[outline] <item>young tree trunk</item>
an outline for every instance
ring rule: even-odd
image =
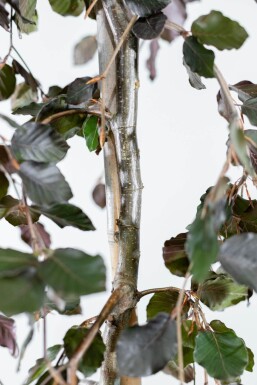
[[[106,105],[114,115],[111,125],[111,131],[108,136],[108,141],[104,147],[106,189],[107,199],[108,233],[112,263],[113,290],[126,285],[130,293],[115,310],[108,322],[106,333],[106,350],[105,361],[102,368],[101,385],[113,385],[118,375],[115,354],[115,347],[117,339],[120,333],[130,322],[135,304],[135,294],[137,289],[138,267],[140,254],[139,243],[140,218],[141,214],[141,197],[142,187],[136,131],[138,79],[138,40],[131,32],[123,44],[111,69],[106,79],[105,96]],[[115,47],[120,40],[129,20],[126,10],[121,0],[103,0],[98,6],[97,18],[100,73],[104,71],[109,62]],[[121,378],[120,385],[140,385],[140,379]]]

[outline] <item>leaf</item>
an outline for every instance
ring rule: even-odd
[[[36,101],[37,101],[37,92],[33,91],[32,90],[29,85],[28,85],[25,82],[21,83],[16,86],[14,94],[12,95],[11,102],[11,107],[14,112],[18,109],[23,108],[32,103]]]
[[[41,213],[49,218],[55,222],[59,227],[63,228],[67,226],[72,226],[81,230],[85,231],[96,230],[91,221],[85,213],[79,208],[74,205],[68,203],[58,204],[58,203],[54,205],[46,208],[33,206],[32,209],[34,212]]]
[[[37,123],[38,122],[42,121],[50,116],[51,116],[59,112],[68,111],[67,96],[62,94],[52,99],[47,103],[44,103],[36,118]]]
[[[25,18],[31,21],[31,23],[25,23],[19,15],[17,17],[16,23],[19,30],[23,33],[24,33],[28,34],[37,30],[37,15],[36,8],[37,0],[19,0],[19,5],[21,13]]]
[[[32,367],[29,370],[29,376],[24,385],[28,385],[39,378],[43,373],[45,373],[48,367],[46,360],[43,358],[41,358],[36,360],[36,364]],[[55,345],[48,348],[46,354],[47,358],[50,362],[54,361],[62,348],[62,345],[58,344],[59,345]]]
[[[204,304],[208,306],[212,310],[223,310],[228,307],[235,305],[240,302],[248,299],[248,287],[242,285],[238,285],[232,278],[225,274],[217,274],[211,271],[210,278],[208,278],[201,284],[199,286],[197,293],[197,295]]]
[[[229,126],[231,143],[234,147],[234,149],[242,165],[245,169],[250,175],[254,175],[254,171],[247,151],[247,144],[242,127],[241,120],[237,117],[231,121]]]
[[[227,328],[221,321],[212,321],[210,325],[214,331],[200,331],[196,339],[196,346],[194,354],[195,361],[206,369],[209,375],[214,378],[221,380],[229,380],[241,375],[248,363],[248,354],[243,340],[237,336],[233,330]]]
[[[144,17],[152,15],[157,13],[166,7],[171,1],[172,0],[125,0],[125,2],[132,13],[133,13],[141,17]]]
[[[49,234],[41,223],[35,223],[34,225],[34,229],[37,234],[39,234],[40,239],[43,241],[45,248],[50,248],[51,242],[51,238]],[[24,225],[20,226],[21,235],[21,239],[26,243],[31,246],[32,244],[31,232],[29,226],[27,225]]]
[[[9,31],[9,14],[6,10],[4,6],[0,3],[0,26],[2,27],[7,31]]]
[[[20,5],[20,0],[5,0],[5,2],[9,4],[16,12],[22,19],[24,23],[34,24],[33,23],[33,22],[27,19],[21,14]]]
[[[82,358],[78,367],[79,371],[83,373],[85,377],[91,376],[101,365],[104,359],[105,346],[102,339],[102,338],[99,332],[94,339],[87,352]],[[87,328],[79,326],[74,326],[70,328],[64,337],[64,346],[65,352],[68,358],[71,358],[76,349],[80,344],[87,336],[89,331]]]
[[[147,320],[149,320],[155,317],[158,313],[163,312],[170,314],[175,308],[177,303],[179,292],[179,290],[175,288],[173,290],[171,287],[171,289],[164,292],[155,293],[150,300],[147,306]],[[188,310],[187,306],[187,310],[183,309],[184,313]]]
[[[130,327],[122,332],[118,340],[116,348],[118,369],[121,376],[137,377],[148,376],[155,373],[164,368],[168,361],[174,357],[177,352],[176,322],[170,318],[170,315],[163,313],[159,313],[156,317],[150,320],[146,325]]]
[[[147,17],[142,17],[137,20],[132,29],[133,32],[136,37],[146,40],[151,40],[156,38],[160,35],[164,28],[166,20],[167,20],[167,16],[165,15],[161,12],[154,14]]]
[[[68,184],[65,180],[63,176],[55,165],[51,164],[36,163],[31,161],[24,161],[20,167],[19,174],[23,182],[27,193],[30,199],[36,204],[44,206],[50,206],[56,203],[63,203],[68,201],[72,197],[72,193]]]
[[[2,101],[8,99],[13,93],[15,89],[16,81],[15,75],[13,69],[7,64],[6,64],[1,68],[0,69],[0,101]]]
[[[65,140],[49,125],[46,125],[30,122],[25,124],[18,130],[14,134],[11,143],[11,149],[15,157],[20,163],[24,161],[31,161],[47,163],[55,163],[63,159],[68,151],[69,147]]]
[[[1,114],[0,113],[0,118],[10,125],[12,127],[16,129],[16,128],[20,128],[20,125],[18,124],[12,119],[5,115]]]
[[[198,90],[205,89],[206,89],[206,86],[202,83],[201,78],[197,73],[191,71],[190,67],[186,64],[185,59],[183,59],[183,64],[187,71],[189,78],[189,82],[192,87]]]
[[[171,375],[177,379],[179,379],[180,372],[179,369],[178,365],[173,361],[169,361],[167,365],[164,367],[163,372],[166,374]],[[195,376],[194,369],[191,365],[189,365],[184,368],[184,379],[185,383],[188,383],[194,380]]]
[[[97,41],[95,36],[86,36],[78,43],[75,45],[73,55],[74,64],[76,65],[80,65],[85,64],[93,58],[97,50]]]
[[[87,82],[92,79],[89,77],[84,77],[82,78],[78,78],[68,85],[67,94],[67,102],[72,105],[77,105],[83,103],[83,104],[87,104],[94,94],[97,89],[97,84],[95,83],[91,84],[87,84]]]
[[[18,360],[17,368],[17,372],[20,371],[21,367],[21,363],[23,359],[27,349],[33,338],[34,334],[34,319],[32,322],[30,318],[30,327],[29,331],[24,340],[21,346],[20,351],[19,357]]]
[[[7,194],[9,185],[9,182],[7,178],[4,173],[0,170],[0,199],[1,199]],[[1,164],[1,160],[0,162]]]
[[[152,81],[156,78],[157,74],[156,65],[156,60],[157,56],[160,46],[158,40],[159,39],[153,39],[150,43],[150,55],[146,62],[147,68],[148,69],[150,74],[150,78]]]
[[[173,0],[163,11],[163,13],[167,16],[168,20],[182,26],[186,20],[187,16],[186,8],[184,0]],[[169,42],[171,42],[180,35],[179,34],[179,33],[173,30],[172,30],[165,28],[161,36],[161,38]]]
[[[257,126],[257,97],[253,97],[255,98],[249,98],[243,102],[243,104],[241,108],[242,113],[247,116],[249,120],[252,125]]]
[[[8,195],[4,197],[0,200],[0,218],[1,218],[5,217],[12,208],[18,205],[19,205],[19,200],[16,199],[9,195]]]
[[[46,284],[50,286],[61,296],[71,297],[75,295],[85,295],[100,292],[105,290],[105,267],[101,257],[98,255],[93,257],[79,250],[69,248],[65,249],[58,249],[54,251],[48,259],[41,263],[38,270],[39,274]]]
[[[57,311],[59,314],[64,315],[70,316],[75,315],[82,314],[82,310],[80,304],[80,299],[79,297],[71,300],[65,300],[64,298],[65,304],[65,305],[61,307],[62,306],[58,306],[58,304],[48,299],[50,298],[46,298],[45,303],[45,307],[47,311],[47,312],[51,312],[53,310]]]
[[[257,235],[252,233],[242,233],[244,234],[235,235],[226,240],[222,245],[220,249],[219,260],[225,270],[238,282],[245,285],[250,287],[257,291],[257,283],[256,279],[257,269]]]
[[[192,72],[196,73],[200,76],[203,76],[207,78],[211,78],[214,77],[213,67],[214,65],[214,60],[215,56],[213,51],[207,50],[204,46],[199,43],[195,37],[191,36],[185,39],[183,47],[184,61],[188,65]]]
[[[17,115],[30,115],[34,117],[36,117],[44,105],[44,103],[40,103],[32,102],[30,103],[25,105],[21,107],[15,109],[12,113],[12,114]]]
[[[15,328],[15,321],[11,318],[5,317],[4,315],[0,315],[0,346],[9,348],[10,353],[14,356],[16,356],[18,349],[16,341]]]
[[[220,50],[237,48],[236,49],[240,48],[245,41],[248,35],[244,28],[237,22],[230,19],[224,16],[221,12],[217,11],[212,11],[207,15],[201,16],[193,22],[191,29],[193,35],[197,38],[200,43],[214,46]]]
[[[84,137],[86,139],[86,143],[89,150],[90,151],[95,151],[99,145],[98,125],[98,117],[94,116],[91,116],[87,118],[83,124],[82,128]]]
[[[169,240],[165,241],[163,249],[163,258],[166,266],[172,274],[182,277],[184,277],[188,270],[189,266],[189,260],[185,250],[185,245],[187,237],[187,233],[180,233],[175,238],[173,237]]]
[[[31,88],[33,92],[36,92],[39,85],[39,82],[35,79],[31,73],[32,72],[28,72],[19,62],[14,59],[12,62],[12,66],[16,74],[20,74],[24,79],[26,84]],[[24,2],[26,0],[20,0]],[[32,1],[37,1],[35,0],[29,0]]]
[[[16,276],[21,273],[25,272],[32,268],[37,268],[38,264],[36,257],[32,254],[26,253],[11,249],[0,249],[0,277],[11,277]]]
[[[7,294],[0,296],[0,308],[7,316],[26,312],[33,312],[40,309],[43,305],[44,293],[45,288],[42,282],[32,270],[14,277],[6,277],[0,278],[0,291]]]
[[[240,100],[243,102],[251,98],[256,98],[257,96],[257,85],[252,83],[251,81],[245,80],[243,81],[241,81],[233,85],[229,85],[230,90],[235,91],[238,95],[239,100]]]
[[[106,204],[106,196],[105,185],[102,183],[98,183],[95,187],[92,192],[92,197],[95,203],[101,208],[105,208]]]
[[[83,113],[84,114],[79,114],[67,116],[57,119],[51,122],[51,126],[66,140],[81,132],[82,128],[82,125],[85,120],[86,115]]]
[[[85,4],[83,0],[49,0],[49,2],[54,12],[55,12],[63,16],[79,16],[82,12],[85,7]]]
[[[14,226],[27,225],[28,223],[26,211],[25,206],[18,201],[19,202],[17,206],[14,206],[8,210],[8,211],[5,215],[5,219],[12,225]],[[40,214],[34,212],[29,208],[31,219],[33,223],[38,221],[40,216]]]

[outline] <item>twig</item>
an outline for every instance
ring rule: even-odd
[[[143,297],[147,295],[156,293],[160,292],[173,291],[180,292],[180,289],[179,289],[175,287],[164,287],[162,288],[158,288],[148,289],[137,293],[138,302],[142,297]]]
[[[191,33],[190,32],[186,30],[181,26],[173,22],[168,20],[165,24],[165,28],[170,30],[174,30],[180,34],[183,35],[183,36],[187,34],[187,35]]]
[[[117,304],[120,300],[123,297],[127,294],[128,288],[126,287],[121,287],[113,291],[113,292],[104,306],[102,310],[86,336],[79,345],[70,359],[68,369],[68,381],[69,385],[76,385],[76,375],[77,367],[79,362],[90,346],[99,330],[101,326],[107,318],[113,309]]]
[[[92,109],[89,107],[85,109],[71,109],[66,111],[62,111],[52,115],[46,118],[41,121],[42,124],[48,124],[55,120],[59,119],[66,116],[73,115],[78,115],[82,114],[86,115],[89,114],[100,117],[102,116],[102,111],[96,110],[97,109]],[[110,112],[106,111],[105,110],[104,116],[105,114],[105,119],[109,120],[112,118],[112,114]]]
[[[50,374],[50,376],[48,377],[43,381],[41,385],[45,385],[48,384],[49,381],[52,377],[57,385],[68,385],[61,375],[60,373],[66,368],[63,367],[56,370],[52,365],[50,361],[46,359],[45,362]]]
[[[208,379],[208,374],[205,368],[204,370],[204,385],[208,385],[209,384]]]
[[[13,45],[13,8],[11,7],[10,24],[10,43],[8,52],[4,58],[3,61],[3,63],[6,63],[7,60],[10,55],[13,48],[14,48]]]
[[[46,319],[47,313],[45,307],[43,307],[43,355],[45,360],[47,360],[47,326]]]
[[[86,11],[84,18],[85,19],[87,18],[96,4],[98,0],[93,0],[92,2]]]
[[[29,227],[31,238],[31,246],[34,254],[37,255],[40,251],[41,253],[41,249],[38,243],[37,237],[35,231],[31,215],[27,202],[27,198],[24,186],[23,187],[22,191],[23,201],[25,208],[26,215],[27,221]]]
[[[176,305],[176,321],[177,331],[178,351],[178,359],[179,377],[180,385],[183,385],[184,381],[185,381],[184,376],[184,372],[183,351],[183,344],[181,326],[181,316],[182,306],[184,298],[185,292],[185,288],[188,280],[190,276],[190,273],[188,272],[185,277],[185,279],[182,287],[179,293],[178,299]]]

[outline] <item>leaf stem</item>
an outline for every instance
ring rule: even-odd
[[[160,292],[173,291],[180,292],[180,289],[179,289],[175,287],[165,287],[161,288],[156,288],[144,290],[140,292],[137,293],[138,302],[142,297],[143,297],[147,295],[156,293]]]
[[[92,2],[86,11],[84,18],[86,20],[89,15],[96,4],[98,0],[93,0]]]
[[[37,255],[42,251],[37,238],[33,223],[31,215],[28,204],[27,203],[27,198],[24,186],[23,185],[22,192],[22,198],[25,208],[26,215],[27,221],[29,227],[31,238],[31,246],[34,254]]]

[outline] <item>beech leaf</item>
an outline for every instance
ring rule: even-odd
[[[2,101],[8,99],[14,92],[16,84],[16,78],[13,69],[7,64],[6,64],[1,68],[0,66],[0,101]]]
[[[141,17],[144,17],[149,16],[155,14],[159,12],[167,6],[171,1],[172,0],[125,0],[125,2],[132,13]]]
[[[132,29],[132,30],[136,37],[146,40],[151,40],[156,38],[162,33],[167,17],[161,12],[158,13],[147,17],[142,17],[137,20]]]
[[[5,317],[4,315],[0,315],[0,346],[5,347],[7,347],[12,355],[15,356],[17,353],[18,349],[16,341],[15,330],[15,321],[11,318]]]
[[[215,56],[213,51],[206,49],[203,45],[199,43],[195,37],[191,36],[185,39],[183,47],[184,61],[188,65],[192,72],[196,73],[200,76],[207,77],[205,78],[210,78],[214,77],[213,67],[214,65],[214,60]]]

